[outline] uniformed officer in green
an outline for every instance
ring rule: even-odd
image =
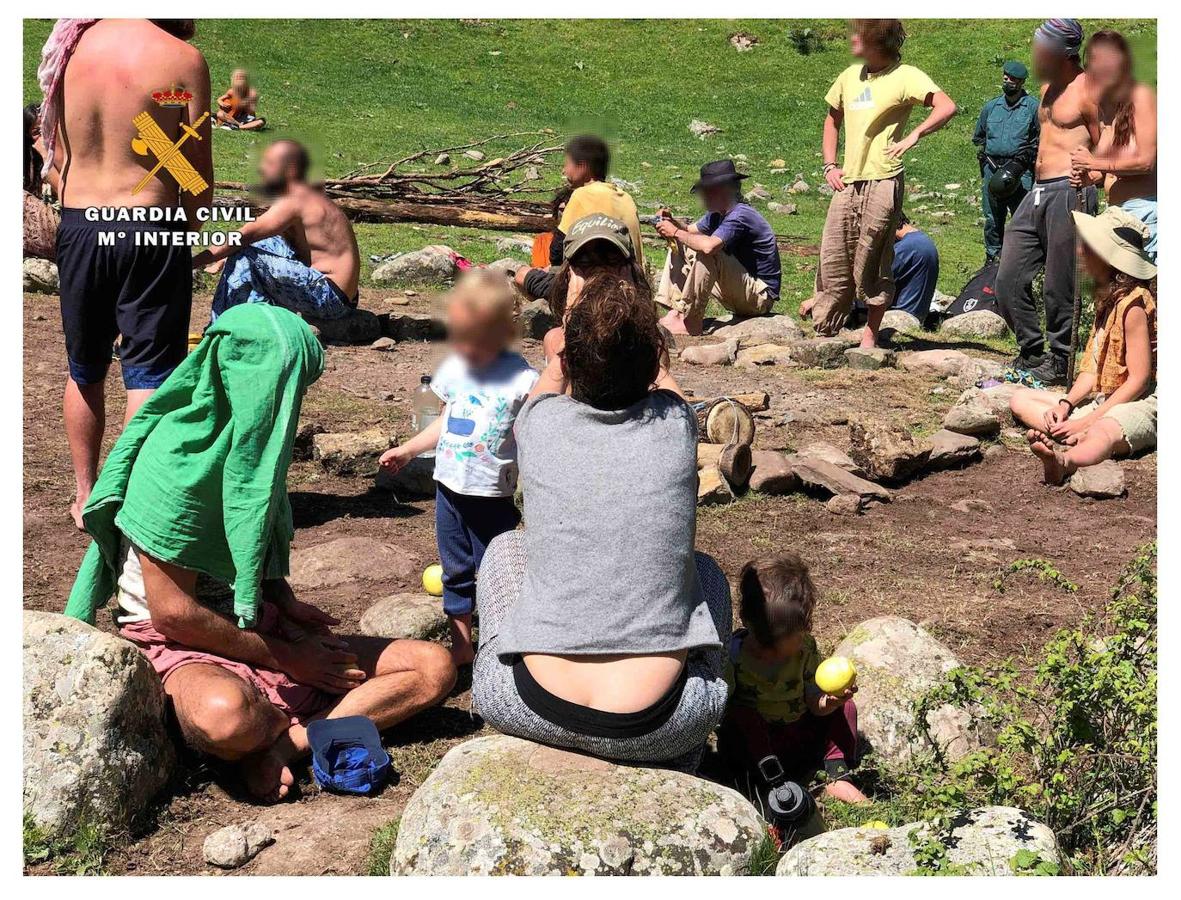
[[[977,146],[983,184],[982,203],[986,264],[1000,258],[1006,218],[1015,210],[1031,187],[1039,140],[1038,100],[1025,91],[1024,84],[1028,74],[1026,66],[1018,61],[1007,61],[1003,67],[1003,94],[987,102],[981,111],[972,140]]]

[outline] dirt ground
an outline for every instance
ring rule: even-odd
[[[1123,462],[1129,491],[1125,499],[1095,502],[1041,484],[1038,461],[1010,435],[1003,452],[962,470],[933,473],[899,488],[895,500],[856,517],[832,515],[821,500],[803,495],[742,498],[733,505],[700,510],[697,546],[715,556],[732,580],[748,557],[782,548],[798,551],[809,563],[821,594],[816,630],[823,649],[831,649],[856,622],[891,613],[922,623],[968,663],[988,663],[1034,651],[1056,630],[1101,607],[1122,563],[1156,533],[1156,455]],[[404,804],[446,750],[483,729],[470,715],[466,678],[447,702],[386,736],[400,780],[375,799],[358,800],[320,793],[305,775],[298,801],[267,809],[240,800],[232,777],[194,764],[158,809],[151,826],[109,857],[107,869],[116,874],[211,873],[200,857],[204,836],[225,824],[259,819],[277,829],[277,843],[237,872],[245,874],[362,874],[374,830],[399,818]],[[24,607],[60,612],[87,543],[67,518],[73,485],[60,412],[65,356],[56,297],[24,296],[24,336]],[[691,367],[674,361],[674,376],[699,396],[758,390],[771,394],[771,409],[760,418],[756,446],[786,450],[820,439],[848,449],[848,420],[892,418],[931,430],[960,392],[944,383],[891,370],[876,372]],[[329,347],[325,373],[304,401],[303,420],[334,432],[382,425],[401,438],[408,434],[411,392],[442,356],[442,344],[405,342],[388,353],[361,347]],[[423,560],[435,559],[433,501],[398,502],[391,494],[373,489],[371,477],[331,477],[312,461],[296,461],[289,475],[298,549],[350,534],[377,537]],[[370,580],[337,586],[309,598],[342,619],[347,632],[371,602],[395,592],[420,589],[415,580],[374,571]],[[1012,561],[1034,558],[1050,560],[1079,590],[1072,594],[1029,573],[1000,578]],[[361,306],[376,311],[428,311],[430,298],[365,290]],[[121,384],[114,370],[108,382],[108,442],[116,438],[123,405]],[[209,296],[197,298],[192,321],[197,328],[207,319]],[[535,365],[541,360],[540,344],[526,340],[523,351]],[[113,630],[109,615],[100,614],[101,627]]]

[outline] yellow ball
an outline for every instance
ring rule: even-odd
[[[868,822],[864,823],[863,827],[870,829],[881,830],[888,830],[890,826],[886,823],[880,820],[873,820]]]
[[[427,593],[433,596],[442,596],[443,592],[443,570],[441,564],[434,564],[427,567],[423,572],[422,581],[423,587]]]
[[[839,695],[852,685],[856,678],[856,671],[851,660],[842,656],[836,656],[825,660],[818,666],[815,677],[816,684],[826,694]]]

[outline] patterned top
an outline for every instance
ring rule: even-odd
[[[754,658],[745,645],[748,633],[742,629],[732,637],[726,679],[731,689],[731,703],[756,710],[764,720],[771,722],[790,723],[800,719],[807,711],[806,699],[822,693],[815,683],[815,673],[821,659],[815,640],[810,634],[806,635],[802,652],[771,666]]]
[[[1095,390],[1106,397],[1125,383],[1128,377],[1126,354],[1124,321],[1127,311],[1133,306],[1141,306],[1146,313],[1152,354],[1152,380],[1155,381],[1157,336],[1156,331],[1155,302],[1150,292],[1139,286],[1116,303],[1101,326],[1097,324],[1088,343],[1082,362],[1080,371],[1097,375]]]

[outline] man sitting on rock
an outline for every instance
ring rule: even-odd
[[[262,802],[283,799],[293,787],[292,764],[309,751],[306,724],[315,719],[365,715],[383,730],[440,701],[453,686],[456,672],[444,647],[420,641],[333,635],[336,618],[296,598],[286,579],[293,526],[286,479],[302,398],[323,370],[323,352],[311,329],[296,315],[264,303],[231,308],[212,325],[199,345],[129,423],[109,457],[82,513],[84,528],[93,538],[70,595],[65,614],[94,624],[97,609],[117,596],[120,635],[135,644],[159,674],[186,743],[197,752],[240,764],[248,790]],[[198,580],[202,575],[232,587],[232,598],[219,602]]]
[[[212,300],[214,320],[232,306],[243,303],[262,302],[283,306],[295,312],[322,319],[342,318],[357,307],[360,258],[354,231],[347,217],[323,192],[307,183],[309,157],[302,145],[289,139],[273,142],[264,153],[258,166],[263,192],[273,199],[272,205],[254,221],[244,223],[240,230],[242,249],[225,245],[211,248],[193,256],[193,268],[228,259]]]
[[[745,317],[768,314],[780,294],[781,262],[774,234],[766,219],[743,199],[739,183],[747,176],[738,173],[732,160],[719,160],[702,165],[699,179],[690,190],[699,194],[707,213],[694,224],[686,225],[663,209],[656,230],[671,243],[655,300],[669,310],[660,323],[674,334],[702,334],[705,308],[711,297],[738,316]]]

